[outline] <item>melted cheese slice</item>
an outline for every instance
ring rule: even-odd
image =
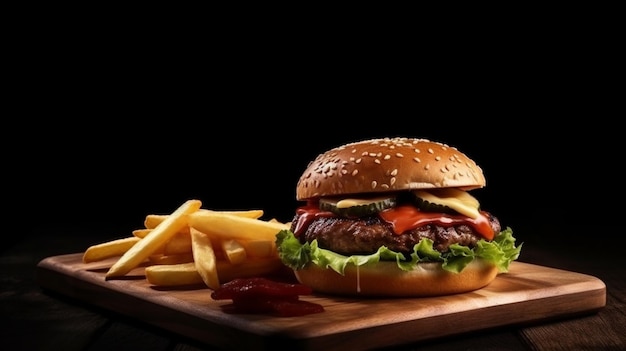
[[[414,192],[416,196],[428,202],[448,207],[470,218],[475,219],[479,216],[479,203],[477,199],[465,191],[454,188],[444,188],[440,189],[422,190],[417,190]]]

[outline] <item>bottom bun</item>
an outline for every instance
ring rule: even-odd
[[[444,270],[439,263],[420,263],[416,269],[409,271],[401,271],[395,262],[381,262],[360,266],[347,265],[343,276],[331,269],[325,269],[313,264],[308,264],[305,268],[294,271],[299,282],[308,286],[317,292],[329,294],[359,296],[402,297],[435,296],[454,294],[476,290],[484,287],[494,280],[498,273],[497,266],[476,258],[459,273],[455,273]]]

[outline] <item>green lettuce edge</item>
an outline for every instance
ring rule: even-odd
[[[290,230],[281,230],[276,236],[276,245],[281,261],[287,266],[295,270],[299,270],[311,263],[323,268],[329,268],[343,275],[345,268],[348,264],[359,266],[380,261],[395,261],[401,270],[408,271],[415,269],[420,262],[440,262],[445,270],[456,273],[460,272],[475,259],[480,259],[495,264],[500,273],[508,272],[510,263],[518,259],[523,244],[516,246],[512,229],[508,227],[489,241],[480,238],[474,248],[455,244],[450,245],[450,250],[444,253],[439,252],[433,248],[433,241],[429,239],[423,239],[415,245],[409,259],[402,254],[391,250],[384,246],[374,253],[369,255],[358,255],[346,256],[318,247],[317,240],[302,244]]]

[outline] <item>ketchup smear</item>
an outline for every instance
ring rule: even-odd
[[[223,305],[222,310],[227,313],[231,313],[268,314],[276,316],[285,317],[300,316],[315,313],[319,313],[325,311],[322,305],[298,299],[300,295],[308,295],[312,294],[312,289],[304,284],[280,282],[261,277],[253,277],[251,278],[238,278],[223,284],[217,289],[212,292],[211,297],[216,300],[224,300],[228,299],[232,300],[232,304]]]

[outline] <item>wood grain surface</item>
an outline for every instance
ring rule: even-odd
[[[286,345],[304,350],[361,350],[386,347],[477,330],[490,329],[506,325],[525,324],[567,316],[590,314],[602,309],[606,303],[606,288],[604,282],[594,276],[522,262],[513,262],[508,273],[499,275],[489,286],[473,292],[447,296],[422,298],[366,299],[314,295],[301,298],[324,305],[325,312],[306,316],[285,318],[257,315],[236,315],[223,313],[220,306],[229,302],[211,300],[209,288],[162,289],[151,286],[146,280],[141,267],[131,271],[124,279],[105,280],[104,275],[115,259],[89,264],[82,263],[82,253],[46,257],[37,264],[37,282],[43,288],[114,311],[199,341],[227,349],[266,350]]]

